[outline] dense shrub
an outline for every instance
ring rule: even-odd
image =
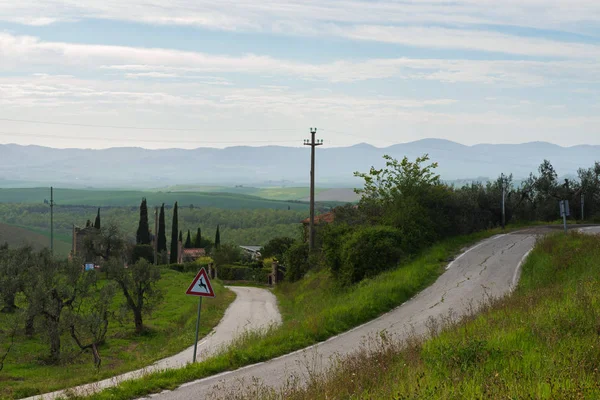
[[[227,280],[236,281],[251,281],[259,283],[268,283],[268,276],[271,272],[271,268],[254,268],[242,266],[226,265],[217,267],[217,274],[219,279],[229,281]]]
[[[279,260],[283,259],[283,256],[288,249],[294,244],[295,240],[289,237],[278,237],[271,240],[261,248],[260,253],[263,258],[275,258]]]
[[[379,226],[361,228],[344,236],[344,242],[341,253],[341,264],[339,270],[335,273],[342,284],[351,284],[359,281],[365,278],[374,276],[387,269],[395,267],[401,259],[404,254],[402,247],[402,239],[401,232],[393,227]]]
[[[169,268],[175,271],[182,272],[197,272],[203,267],[207,267],[204,265],[202,265],[196,262],[189,262],[187,263],[173,264],[169,264],[168,267]]]
[[[134,245],[132,252],[132,263],[136,264],[135,263],[141,259],[145,259],[147,261],[152,264],[154,263],[154,250],[153,246],[149,245]]]
[[[287,250],[284,256],[284,264],[287,268],[286,275],[286,279],[292,282],[301,279],[309,269],[309,261],[308,257],[309,249],[308,243],[300,242],[296,242]]]
[[[342,249],[345,236],[352,231],[352,227],[345,223],[334,223],[323,227],[321,231],[322,237],[322,257],[324,265],[334,273],[336,273],[340,270],[342,263]]]

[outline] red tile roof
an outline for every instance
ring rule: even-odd
[[[328,212],[323,214],[315,216],[315,224],[324,223],[331,223],[333,222],[335,217],[333,212]],[[310,222],[310,218],[307,218],[301,222],[304,224],[309,224]]]
[[[186,256],[198,258],[206,255],[205,249],[201,248],[185,248],[181,251],[183,251],[183,256]]]

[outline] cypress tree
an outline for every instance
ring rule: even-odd
[[[197,233],[195,238],[194,247],[196,248],[200,248],[202,247],[201,236],[201,229],[199,228],[197,228]]]
[[[178,235],[179,231],[178,226],[178,206],[177,202],[175,202],[173,214],[172,227],[171,242],[171,246],[170,263],[173,264],[177,263],[178,255]]]
[[[150,244],[150,236],[148,220],[148,216],[147,203],[144,197],[140,206],[140,219],[138,229],[136,235],[136,244],[146,245]]]
[[[181,230],[180,229],[179,234],[178,241],[183,243],[183,235]]]
[[[97,215],[95,220],[94,227],[97,229],[101,229],[100,211],[100,208],[98,208]]]
[[[163,203],[160,210],[159,217],[159,222],[157,242],[157,250],[159,253],[167,250],[166,232],[165,219],[164,207],[164,203]]]
[[[220,249],[220,231],[219,226],[218,224],[215,236],[215,249],[218,250]]]
[[[187,237],[185,243],[185,248],[192,248],[191,235],[190,230],[188,230],[187,235]]]

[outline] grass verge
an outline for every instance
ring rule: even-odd
[[[338,360],[334,367],[322,376],[314,377],[307,387],[285,387],[285,396],[263,388],[252,393],[252,398],[291,399],[443,399],[600,399],[600,262],[600,237],[573,233],[551,235],[540,240],[524,265],[519,286],[513,294],[484,305],[481,313],[473,314],[446,328],[438,335],[428,340],[413,338],[401,343],[391,342],[384,336],[350,356]]]
[[[102,367],[98,370],[94,367],[90,353],[80,353],[74,346],[70,337],[66,334],[62,339],[62,351],[66,358],[61,366],[44,365],[40,360],[45,356],[48,348],[39,334],[30,339],[20,333],[0,375],[0,398],[4,399],[25,397],[71,387],[108,378],[122,373],[144,367],[160,359],[177,353],[192,345],[194,341],[197,306],[197,298],[185,295],[185,290],[194,277],[194,273],[182,273],[163,268],[159,285],[164,295],[163,300],[150,317],[146,316],[144,322],[148,331],[142,335],[134,335],[134,324],[128,319],[122,323],[112,320],[108,331],[106,343],[98,349],[102,359]],[[206,335],[219,323],[226,309],[235,297],[234,293],[225,289],[217,280],[213,285],[217,295],[215,299],[207,299],[203,304],[201,327],[201,336]],[[7,329],[12,326],[10,317],[5,314],[0,314],[0,329]]]
[[[118,386],[92,395],[91,399],[131,399],[168,389],[173,389],[186,382],[273,358],[311,345],[375,318],[401,304],[432,283],[443,271],[450,258],[466,246],[501,232],[493,230],[450,239],[433,246],[410,262],[394,270],[385,272],[374,278],[345,289],[338,288],[327,271],[312,272],[299,282],[282,284],[276,291],[283,316],[283,324],[279,327],[270,329],[265,335],[247,335],[217,357],[181,369],[149,374],[141,379],[124,382]]]

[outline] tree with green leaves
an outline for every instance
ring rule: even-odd
[[[148,212],[146,198],[143,198],[140,207],[140,218],[136,235],[136,243],[139,245],[150,245],[150,236],[148,218]]]
[[[79,260],[60,260],[53,258],[49,250],[46,249],[37,254],[30,266],[30,271],[25,288],[25,294],[35,315],[40,316],[43,327],[42,331],[47,336],[50,349],[48,361],[54,365],[61,360],[61,337],[64,332],[65,326],[63,319],[64,311],[73,307],[76,300],[87,295],[91,286],[95,282],[96,276],[95,271],[84,271]]]
[[[217,228],[215,236],[215,240],[214,245],[216,250],[219,250],[221,245],[220,234],[220,227],[221,226],[217,225]]]
[[[178,223],[178,204],[179,203],[175,202],[173,214],[172,225],[171,243],[169,263],[173,264],[177,263],[178,257],[178,236],[179,232]]]
[[[0,247],[0,299],[2,307],[0,312],[5,313],[14,313],[17,308],[15,301],[17,293],[21,292],[23,289],[26,271],[31,261],[33,251],[31,247],[27,246],[14,249],[9,248],[7,244]]]
[[[165,216],[164,203],[163,203],[160,210],[159,217],[159,223],[157,237],[157,252],[162,253],[167,251],[166,231]]]
[[[295,242],[294,238],[287,237],[278,237],[271,240],[261,248],[260,253],[262,258],[269,258],[273,257],[279,260],[283,260],[284,255],[287,251]]]
[[[202,248],[202,241],[201,230],[198,226],[197,231],[194,241],[194,247],[197,248]]]
[[[113,258],[107,265],[107,270],[109,278],[118,284],[127,302],[123,305],[125,309],[132,312],[134,317],[135,330],[138,334],[144,332],[143,319],[143,314],[149,314],[152,310],[161,300],[162,294],[156,285],[160,279],[160,269],[153,267],[146,259],[142,259],[125,269],[123,264],[119,259]]]
[[[109,325],[110,309],[117,287],[116,282],[110,282],[99,288],[95,286],[94,290],[90,290],[87,296],[80,296],[68,310],[66,318],[69,334],[81,351],[91,351],[95,365],[98,369],[101,364],[101,359],[99,351],[99,346],[103,344],[105,340]],[[88,271],[87,274],[94,274],[96,271]]]
[[[191,234],[190,230],[188,230],[186,239],[184,247],[187,248],[192,248]]]
[[[98,208],[97,213],[96,219],[95,220],[94,227],[97,229],[101,229],[100,209],[101,208]]]

